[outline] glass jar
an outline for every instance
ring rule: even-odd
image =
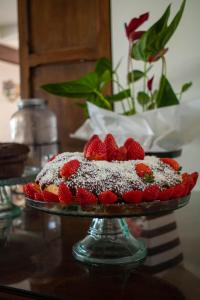
[[[29,165],[41,166],[44,159],[58,153],[58,144],[57,121],[56,116],[49,108],[46,101],[42,99],[35,99],[24,99],[18,102],[18,111],[13,114],[10,120],[10,124],[11,136],[12,141],[20,143],[24,143],[30,147]]]

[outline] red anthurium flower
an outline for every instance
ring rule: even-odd
[[[144,31],[136,31],[138,32],[134,31],[147,20],[148,20],[149,16],[149,14],[148,12],[141,15],[137,18],[133,18],[129,23],[128,26],[125,22],[125,28],[126,34],[129,40],[133,41],[138,39],[143,35]]]
[[[152,91],[152,87],[154,76],[152,76],[152,78],[147,81],[147,86],[149,91]]]
[[[153,56],[149,56],[148,61],[150,63],[151,63],[157,60],[161,57],[165,55],[165,54],[168,50],[168,48],[167,48],[160,50],[157,54]]]

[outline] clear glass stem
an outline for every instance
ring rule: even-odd
[[[94,218],[89,229],[88,234],[83,240],[74,245],[73,250],[73,254],[77,260],[87,263],[91,264],[106,265],[111,265],[130,264],[137,265],[144,261],[146,254],[146,248],[142,241],[140,241],[133,237],[129,230],[125,219],[121,218]]]

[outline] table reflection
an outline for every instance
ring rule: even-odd
[[[186,265],[181,264],[168,268],[161,277],[150,275],[143,266],[137,269],[116,267],[92,267],[76,262],[72,256],[72,245],[79,240],[84,237],[90,223],[90,219],[84,218],[63,217],[48,215],[30,208],[26,208],[17,222],[15,221],[12,226],[7,235],[7,242],[0,245],[0,286],[9,289],[16,288],[21,291],[56,297],[56,299],[110,299],[111,297],[117,299],[130,299],[130,297],[142,299],[186,299],[191,300],[196,299],[200,299],[200,279],[197,272],[190,266],[197,258],[200,248],[194,249],[194,242],[198,240],[200,231],[198,224],[199,220],[196,220],[196,224],[192,232],[188,226],[194,212],[199,206],[198,193],[193,196],[189,205],[176,213],[176,219],[182,244],[183,254],[186,252]],[[200,265],[197,264],[195,268],[200,269]],[[189,245],[193,245],[188,253]]]

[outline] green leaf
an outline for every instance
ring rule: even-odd
[[[170,11],[171,5],[169,5],[162,16],[161,17],[150,29],[148,35],[147,41],[148,49],[146,50],[146,54],[148,57],[151,56],[156,55],[159,51],[163,49],[164,46],[160,44],[160,38],[167,27],[167,23],[170,15]]]
[[[99,89],[102,90],[103,90],[108,83],[112,80],[112,75],[110,71],[108,70],[104,71],[104,72],[99,79]]]
[[[85,103],[76,103],[77,105],[78,106],[82,109],[85,117],[88,118],[89,117],[87,104]]]
[[[158,91],[159,90],[155,89],[152,95],[152,98],[154,101],[157,97]]]
[[[150,100],[150,98],[148,94],[142,91],[140,91],[139,93],[138,91],[137,98],[138,102],[143,106],[147,104]]]
[[[159,50],[159,46],[157,45],[158,41],[158,36],[161,31],[165,28],[170,14],[170,5],[169,5],[164,13],[158,21],[149,28],[137,42],[133,45],[132,50],[132,57],[137,60],[140,60],[147,61],[148,56],[152,54],[152,50],[157,53]]]
[[[98,88],[99,84],[98,77],[96,73],[92,72],[82,77],[78,80],[65,82],[61,83],[56,83],[43,85],[42,88],[46,91],[52,94],[64,97],[79,98],[86,98],[91,94],[95,91],[94,90]]]
[[[132,109],[123,113],[123,115],[124,115],[128,116],[136,114],[136,112],[135,108],[132,108]]]
[[[186,91],[192,86],[192,82],[190,82],[183,84],[183,85],[181,89],[181,93],[185,92]]]
[[[108,70],[108,72],[109,70],[111,74],[112,72],[112,65],[110,60],[106,58],[103,57],[103,58],[98,59],[96,63],[95,72],[100,76],[106,71]]]
[[[134,59],[139,60],[148,61],[149,56],[154,56],[159,52],[163,50],[166,44],[169,40],[175,31],[181,19],[184,9],[186,0],[183,0],[181,7],[172,21],[169,26],[167,25],[170,14],[170,4],[167,8],[162,16],[156,23],[151,26],[135,44],[133,44],[132,50],[132,54],[131,54]]]
[[[164,75],[162,75],[160,83],[159,89],[156,100],[157,106],[158,107],[163,107],[172,105],[176,105],[180,103],[179,102],[177,98],[175,93],[174,92],[172,87],[167,79]]]
[[[128,82],[130,83],[134,81],[135,82],[139,80],[147,74],[152,67],[153,66],[149,66],[147,70],[145,71],[147,72],[144,72],[140,70],[134,70],[128,73]]]
[[[125,89],[127,90],[120,91],[120,92],[116,94],[111,96],[108,96],[105,98],[111,102],[115,102],[120,101],[129,97],[130,97],[130,89]]]
[[[151,103],[147,106],[147,110],[151,110],[155,108],[155,104],[153,103]]]
[[[133,70],[133,71],[128,73],[128,81],[129,83],[137,81],[146,75],[145,74],[145,73],[139,70]]]
[[[164,48],[164,46],[169,40],[175,31],[177,27],[178,26],[182,16],[185,6],[186,0],[183,0],[182,4],[178,12],[171,23],[163,33],[163,37],[164,37],[162,42],[163,46]]]

